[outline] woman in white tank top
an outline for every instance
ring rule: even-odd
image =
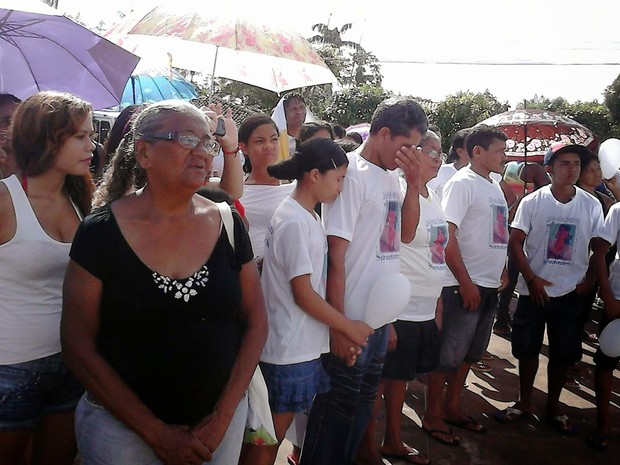
[[[76,452],[73,424],[73,412],[82,392],[81,386],[67,370],[62,360],[59,333],[62,302],[62,284],[72,239],[82,218],[89,210],[93,185],[89,170],[93,145],[92,109],[90,104],[70,94],[54,92],[41,92],[30,97],[19,105],[14,115],[11,138],[19,173],[0,181],[0,464],[24,464],[24,457],[33,457],[28,463],[66,465],[72,465]],[[32,454],[26,452],[32,439]]]

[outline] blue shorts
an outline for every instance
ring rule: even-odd
[[[481,297],[481,303],[477,311],[470,311],[464,308],[458,286],[443,287],[442,294],[443,309],[442,320],[440,358],[438,369],[443,372],[454,372],[464,363],[473,363],[480,360],[489,343],[493,323],[497,307],[498,297],[497,289],[477,286]]]
[[[319,358],[311,361],[285,365],[278,365],[260,362],[260,367],[267,386],[270,407],[273,413],[300,413],[310,411],[315,395],[330,391],[329,377],[323,367],[322,360]]]
[[[535,304],[529,295],[520,295],[513,319],[512,346],[513,356],[520,360],[530,360],[538,357],[542,348],[546,325],[549,345],[549,359],[563,363],[572,364],[580,360],[582,356],[581,330],[583,325],[582,320],[582,300],[574,291],[563,296],[550,298],[549,302],[542,306]]]
[[[439,362],[440,341],[439,330],[434,319],[429,321],[417,322],[397,320],[393,325],[397,335],[397,342],[394,350],[386,353],[382,377],[388,379],[407,381],[413,380],[417,374],[428,373],[435,370]]]
[[[7,431],[21,429],[33,428],[37,426],[40,418],[45,415],[68,412],[73,411],[84,391],[80,384],[68,370],[62,361],[62,354],[59,353],[31,361],[9,365],[0,365],[0,431]]]

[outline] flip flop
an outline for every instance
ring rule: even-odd
[[[486,428],[480,423],[475,420],[472,416],[468,416],[465,420],[457,421],[448,420],[444,419],[444,422],[449,425],[463,429],[469,431],[476,433],[486,433]]]
[[[573,436],[577,434],[578,430],[577,426],[573,423],[567,415],[560,415],[558,416],[549,417],[547,420],[554,429],[558,432],[564,435],[569,436]]]
[[[506,409],[496,412],[494,416],[495,420],[501,423],[511,423],[521,418],[525,418],[530,415],[530,412],[523,411],[515,407],[507,407]]]
[[[589,446],[594,449],[600,451],[604,451],[608,449],[609,443],[609,435],[601,433],[594,431],[587,436],[586,441]]]
[[[426,432],[428,436],[437,441],[445,445],[450,446],[460,446],[460,440],[455,437],[451,428],[447,430],[435,429],[428,429],[424,427],[422,429]],[[447,435],[452,436],[453,441],[444,440],[439,434]]]
[[[381,455],[386,458],[391,459],[397,460],[401,460],[405,462],[420,465],[430,465],[430,460],[426,456],[422,454],[416,449],[410,446],[404,445],[403,453],[399,454],[391,454],[385,453],[381,450]],[[404,452],[408,450],[410,452]]]

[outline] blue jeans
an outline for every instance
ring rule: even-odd
[[[132,430],[119,421],[104,408],[90,401],[86,393],[80,401],[77,407],[75,417],[75,429],[82,465],[163,465],[160,460],[149,446]],[[229,465],[238,463],[248,411],[248,398],[244,396],[236,410],[232,420],[222,441],[214,453],[209,465]]]
[[[348,367],[339,359],[331,354],[324,354],[324,367],[330,377],[331,389],[328,393],[317,395],[310,410],[300,465],[345,465],[350,463],[358,447],[371,415],[382,371],[384,359],[387,348],[388,327],[384,326],[370,336],[367,345],[357,359],[356,364],[352,367]]]

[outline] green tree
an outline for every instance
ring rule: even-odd
[[[483,120],[491,116],[507,111],[510,108],[508,102],[501,102],[492,94],[487,89],[484,93],[462,92],[446,97],[443,101],[439,102],[429,115],[430,122],[436,125],[441,130],[443,142],[442,143],[444,152],[449,149],[451,139],[455,132],[462,129],[471,127]]]
[[[613,123],[616,125],[620,125],[620,74],[612,83],[612,84],[605,89],[604,94],[604,100],[605,104],[609,111],[613,119]]]
[[[330,29],[328,24],[319,23],[312,27],[318,34],[308,39],[315,47],[317,51],[334,74],[342,86],[358,86],[364,84],[368,84],[372,86],[381,86],[383,77],[380,71],[380,65],[376,56],[366,50],[358,43],[342,39],[342,35],[353,27],[352,23],[348,23],[339,28]]]
[[[573,119],[591,130],[600,140],[604,140],[610,137],[617,137],[620,129],[614,119],[610,112],[609,107],[595,100],[586,102],[578,101],[572,103],[561,97],[550,99],[546,97],[536,95],[534,98],[519,104],[516,108],[521,108],[526,107],[532,109],[537,109],[546,110],[558,113]]]
[[[319,23],[312,26],[312,30],[317,32],[318,34],[308,39],[311,43],[320,44],[327,44],[332,45],[338,48],[346,47],[355,50],[361,49],[361,45],[351,41],[343,40],[341,35],[352,28],[352,23],[347,23],[339,28],[337,27],[330,29],[328,24]]]
[[[390,97],[392,94],[380,87],[364,84],[357,87],[344,88],[333,95],[333,102],[326,107],[325,111],[319,114],[320,117],[328,121],[338,123],[345,127],[363,122],[369,122],[377,105],[386,98]]]

